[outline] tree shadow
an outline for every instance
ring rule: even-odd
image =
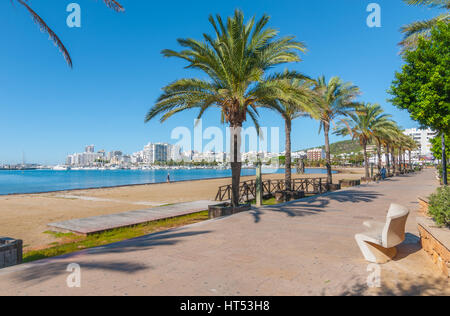
[[[174,245],[182,241],[181,238],[205,234],[212,232],[210,231],[202,231],[184,232],[180,232],[178,228],[173,230],[163,231],[119,242],[107,245],[101,247],[93,248],[88,251],[90,255],[100,254],[105,255],[103,254],[125,253],[134,252],[145,251],[157,246],[161,246]]]
[[[419,276],[412,276],[408,277],[404,275],[399,279],[387,277],[389,279],[385,282],[382,281],[387,278],[382,274],[381,281],[381,287],[377,288],[370,288],[365,282],[358,282],[352,286],[345,288],[339,293],[335,294],[338,296],[446,296],[450,294],[449,282],[447,278],[443,277]]]
[[[296,217],[316,215],[328,211],[327,207],[333,200],[342,203],[368,203],[384,195],[373,191],[368,192],[356,190],[343,190],[324,194],[298,200],[276,205],[262,207],[249,212],[253,215],[255,223],[259,223],[265,211],[286,213],[285,214],[290,217]]]
[[[28,286],[36,285],[47,280],[53,279],[63,275],[68,275],[72,272],[67,270],[70,263],[66,262],[52,262],[49,263],[31,266],[24,270],[15,272],[10,276],[17,282],[26,282]],[[99,261],[95,262],[80,262],[81,273],[87,270],[93,270],[101,272],[111,271],[128,274],[132,274],[144,270],[151,269],[151,267],[147,265],[133,263],[125,261],[117,261],[113,262],[109,261]]]
[[[128,274],[132,274],[144,270],[152,269],[148,265],[121,260],[119,261],[96,261],[95,256],[101,255],[122,254],[124,259],[128,253],[146,251],[158,246],[174,245],[182,241],[182,238],[209,233],[209,231],[180,232],[179,229],[175,229],[156,233],[99,247],[88,249],[82,251],[48,259],[29,264],[23,269],[14,272],[9,276],[18,282],[29,282],[36,284],[59,276],[63,274],[70,274],[66,270],[70,262],[68,260],[72,259],[72,262],[80,264],[82,270],[111,271]]]

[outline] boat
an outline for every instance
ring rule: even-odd
[[[65,166],[59,165],[55,166],[52,168],[52,170],[57,171],[66,171],[69,169]]]

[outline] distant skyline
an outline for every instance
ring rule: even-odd
[[[236,8],[240,8],[248,18],[266,13],[271,16],[270,26],[279,29],[282,35],[295,35],[297,39],[306,43],[309,52],[302,55],[303,62],[287,66],[315,78],[323,74],[328,78],[336,75],[359,86],[363,92],[360,101],[380,103],[402,128],[418,127],[406,111],[400,111],[387,102],[389,96],[386,91],[402,63],[397,44],[402,38],[399,29],[402,25],[434,16],[437,10],[409,6],[400,0],[342,1],[327,0],[311,1],[264,0],[254,1],[180,1],[162,2],[121,0],[126,12],[117,14],[104,6],[100,1],[86,0],[53,2],[31,1],[31,5],[46,21],[60,37],[72,55],[74,66],[73,71],[68,67],[57,49],[38,28],[25,10],[6,1],[0,2],[0,37],[4,43],[0,52],[0,125],[1,139],[0,164],[21,163],[24,152],[27,162],[54,164],[62,162],[68,154],[79,151],[89,144],[96,144],[98,149],[119,150],[130,153],[140,150],[144,144],[151,142],[176,143],[170,137],[173,129],[181,125],[192,129],[197,111],[181,114],[161,125],[157,120],[144,125],[145,114],[159,95],[163,86],[179,78],[195,76],[199,74],[183,68],[185,64],[178,60],[163,58],[160,52],[164,48],[178,49],[176,39],[187,37],[201,39],[203,33],[212,33],[208,18],[209,14],[219,14],[223,17],[230,16]],[[319,123],[308,119],[300,119],[294,122],[292,136],[293,150],[323,146],[323,134],[318,135]],[[68,28],[66,6],[72,2],[80,4],[82,12],[82,28]],[[382,28],[368,28],[366,7],[374,1],[381,6]],[[261,110],[261,126],[277,126],[284,131],[282,118],[267,110]],[[203,127],[221,126],[219,113],[215,110],[205,114]],[[335,142],[344,138],[332,136],[330,141]],[[280,132],[280,144],[284,145],[284,135]]]

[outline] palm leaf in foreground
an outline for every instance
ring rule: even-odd
[[[60,39],[56,34],[46,23],[28,4],[28,0],[15,0],[20,4],[29,12],[34,22],[39,26],[41,31],[48,34],[50,38],[58,48],[62,54],[68,65],[71,69],[73,66],[72,60],[68,51],[65,46]],[[104,3],[110,8],[118,12],[124,11],[123,7],[120,3],[115,0],[103,0]],[[10,1],[13,3],[13,0]]]

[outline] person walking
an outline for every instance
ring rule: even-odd
[[[380,171],[382,179],[383,180],[387,179],[386,178],[386,170],[384,166],[383,166],[381,170]]]
[[[170,183],[171,182],[170,177],[170,173],[168,173],[167,178],[167,183]]]

